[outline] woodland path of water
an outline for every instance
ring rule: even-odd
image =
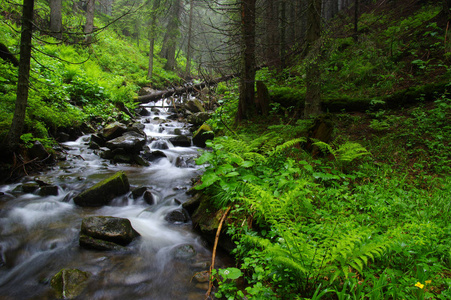
[[[169,109],[164,107],[164,101],[142,105],[152,114],[139,120],[144,125],[149,147],[162,151],[166,157],[153,161],[148,167],[114,163],[100,158],[97,151],[88,148],[89,134],[75,141],[63,143],[67,149],[67,159],[36,176],[24,178],[20,183],[0,186],[0,294],[0,299],[56,299],[50,284],[51,278],[63,268],[78,269],[91,274],[86,287],[77,299],[204,299],[206,285],[192,280],[194,273],[207,270],[211,255],[208,245],[192,229],[191,222],[167,222],[167,215],[188,199],[186,192],[192,185],[192,179],[202,173],[202,168],[195,165],[193,159],[199,155],[197,147],[175,147],[167,140],[177,134],[189,134],[189,128],[185,123],[169,120]],[[123,251],[99,251],[84,249],[79,246],[79,233],[82,219],[88,216],[110,216],[127,218],[140,236]],[[150,205],[141,197],[134,199],[130,193],[116,198],[108,205],[97,208],[79,207],[72,202],[75,195],[117,172],[124,171],[132,187],[149,187],[156,204]],[[19,189],[24,184],[38,181],[57,186],[58,196],[41,196],[37,193],[25,193]],[[191,245],[196,250],[192,257],[177,255],[177,249],[185,245]]]

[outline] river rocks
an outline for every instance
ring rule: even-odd
[[[129,131],[131,132],[126,132],[122,135],[114,139],[110,140],[106,143],[106,147],[112,150],[117,149],[124,149],[128,153],[139,153],[143,148],[146,142],[146,137],[134,131]]]
[[[123,172],[119,172],[114,175],[98,183],[92,187],[84,191],[75,197],[74,196],[74,201],[76,205],[82,206],[93,207],[97,207],[109,204],[110,201],[116,197],[124,194],[129,191],[130,187],[127,176]]]
[[[156,199],[155,198],[148,187],[141,187],[133,190],[132,193],[133,199],[137,199],[141,197],[143,197],[143,199],[147,204],[152,205],[156,203]]]
[[[210,114],[207,112],[199,112],[188,116],[187,118],[187,122],[196,126],[200,126],[210,118]]]
[[[210,276],[210,275],[209,271],[202,271],[194,274],[193,279],[194,279],[199,283],[209,282]]]
[[[28,182],[30,183],[26,183],[21,186],[23,192],[26,193],[33,193],[39,189],[39,184],[34,182]]]
[[[170,212],[166,215],[165,220],[170,223],[176,224],[187,223],[189,220],[189,216],[187,212],[182,208],[178,208]]]
[[[38,192],[39,195],[44,197],[47,196],[57,196],[59,192],[58,191],[58,187],[53,185],[45,185],[41,187]]]
[[[91,217],[87,217],[82,220],[79,242],[81,247],[99,250],[119,250],[133,241],[139,234],[133,228],[129,220],[124,218],[120,218],[104,216],[95,216]]]
[[[127,131],[127,127],[125,124],[118,122],[113,122],[115,123],[108,124],[101,132],[103,139],[107,141],[115,138],[120,136]]]
[[[174,248],[171,253],[172,254],[174,258],[179,259],[185,260],[188,259],[193,258],[197,253],[193,246],[188,244],[183,244],[185,245],[181,245]]]
[[[91,275],[90,273],[86,272],[76,269],[63,269],[55,275],[51,280],[50,284],[56,293],[56,297],[62,299],[72,299],[80,295],[83,291],[87,285],[87,282]]]
[[[168,140],[175,146],[186,147],[190,147],[191,145],[191,139],[188,137],[184,135],[178,135],[180,136],[173,137]]]
[[[193,223],[193,227],[197,229],[205,239],[211,243],[214,243],[215,238],[216,234],[220,221],[220,220],[224,213],[223,209],[219,210],[212,205],[209,197],[205,194],[200,194],[193,197],[197,200],[193,200],[192,207],[184,207],[191,210],[196,206],[198,201],[199,203],[198,207],[193,211],[195,212],[191,215],[191,219]],[[229,236],[226,235],[227,229],[227,217],[226,220],[223,224],[222,230],[222,234],[218,244],[221,248],[230,253],[235,247],[235,245]]]
[[[192,100],[187,100],[184,104],[184,108],[188,110],[193,113],[205,112],[205,108],[203,107],[202,102],[198,99],[190,99]]]
[[[143,154],[143,157],[147,160],[151,162],[157,160],[161,158],[165,158],[167,157],[165,153],[164,155],[164,152],[157,150],[158,151],[147,152]]]
[[[206,141],[208,140],[212,140],[214,137],[214,132],[213,134],[212,129],[208,124],[204,124],[194,133],[192,141],[195,146],[205,148],[206,146]]]

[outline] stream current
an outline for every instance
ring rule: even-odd
[[[191,186],[191,179],[202,173],[202,168],[193,164],[193,159],[199,155],[197,147],[174,147],[168,139],[179,132],[189,132],[186,124],[166,119],[170,115],[163,101],[144,105],[152,114],[142,119],[150,148],[158,149],[168,156],[152,162],[149,167],[136,166],[124,164],[112,164],[107,160],[102,159],[92,150],[88,148],[89,135],[80,137],[77,141],[63,143],[68,149],[67,160],[59,163],[51,170],[47,170],[36,176],[25,178],[19,183],[0,186],[0,233],[0,299],[56,299],[50,284],[51,278],[63,268],[78,269],[92,274],[85,289],[77,299],[204,299],[205,291],[192,278],[195,273],[207,269],[211,254],[207,244],[193,231],[190,223],[172,224],[165,220],[168,213],[180,207],[188,198],[186,192]],[[111,216],[129,219],[133,227],[141,236],[126,247],[128,251],[97,251],[80,248],[78,240],[82,218],[89,216]],[[98,208],[77,207],[72,200],[75,195],[117,172],[124,171],[132,187],[149,187],[156,203],[152,205],[147,204],[142,197],[135,199],[129,194],[116,198],[109,205]],[[16,192],[18,185],[38,180],[58,186],[58,195],[42,197],[34,193]],[[197,254],[191,259],[181,259],[174,256],[174,250],[186,244],[193,246]]]

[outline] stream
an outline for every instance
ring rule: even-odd
[[[186,192],[192,185],[192,179],[202,173],[202,167],[195,165],[193,159],[199,155],[198,147],[175,147],[167,140],[178,132],[186,133],[190,130],[185,123],[169,120],[169,109],[164,107],[164,101],[142,105],[150,111],[152,115],[139,119],[144,125],[149,148],[163,151],[166,157],[154,161],[147,167],[124,164],[114,164],[98,156],[95,151],[88,148],[89,135],[83,136],[76,141],[63,143],[67,149],[67,159],[36,176],[23,178],[21,182],[0,186],[0,228],[0,299],[56,299],[50,284],[51,278],[63,268],[78,269],[92,274],[85,289],[76,299],[205,299],[205,283],[197,283],[192,276],[197,272],[208,270],[211,253],[207,243],[192,229],[192,223],[170,223],[164,218],[189,198]],[[141,236],[128,245],[126,251],[99,251],[83,249],[79,245],[79,233],[82,219],[88,216],[111,216],[129,219],[133,227]],[[119,171],[124,171],[132,187],[149,187],[156,203],[150,206],[142,197],[132,198],[131,192],[121,197],[116,197],[109,205],[97,208],[79,207],[73,203],[75,195]],[[35,193],[24,193],[18,190],[23,183],[41,181],[58,186],[58,195],[42,197]],[[184,245],[191,245],[196,251],[194,257],[185,260],[173,255],[175,250]]]

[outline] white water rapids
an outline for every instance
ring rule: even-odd
[[[202,173],[202,168],[189,162],[182,167],[175,166],[177,158],[191,159],[199,155],[197,147],[174,147],[168,140],[176,130],[182,134],[190,132],[184,123],[166,120],[168,113],[166,108],[160,108],[164,102],[144,106],[153,114],[142,119],[150,147],[166,144],[168,148],[160,150],[167,156],[151,163],[149,167],[136,166],[125,164],[113,164],[99,157],[94,150],[88,149],[89,136],[84,136],[73,142],[64,143],[68,148],[67,159],[49,170],[31,178],[25,178],[19,183],[0,186],[0,190],[4,195],[0,197],[0,299],[55,299],[50,283],[51,278],[63,268],[75,268],[92,274],[85,289],[77,299],[204,299],[205,291],[191,279],[195,273],[206,269],[211,256],[208,246],[192,229],[191,223],[171,224],[164,219],[166,215],[188,199],[186,192],[191,186],[191,179]],[[97,251],[80,248],[78,243],[81,221],[85,216],[115,216],[129,219],[141,236],[129,245],[127,251]],[[125,172],[132,187],[149,187],[157,204],[149,205],[141,198],[134,199],[129,194],[115,198],[110,205],[98,208],[82,208],[74,204],[73,199],[77,194],[121,170]],[[58,196],[42,197],[36,194],[15,191],[17,186],[38,179],[58,187]],[[173,256],[174,249],[186,244],[192,245],[197,253],[193,259],[180,259]]]

